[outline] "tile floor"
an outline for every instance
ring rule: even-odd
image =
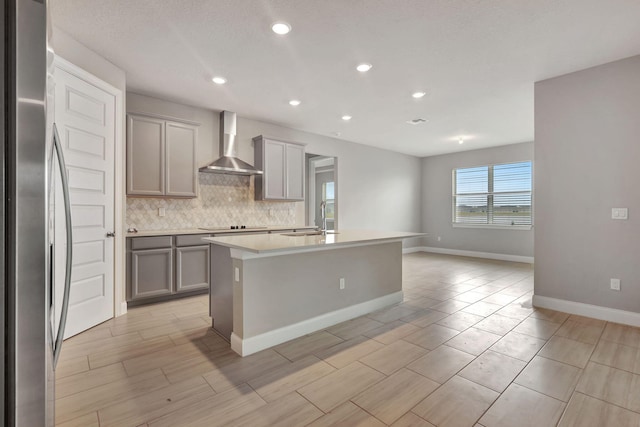
[[[421,253],[404,256],[404,302],[244,358],[233,353],[226,342],[211,331],[206,296],[134,308],[125,316],[113,319],[66,341],[57,372],[56,416],[57,426],[331,426],[537,426],[640,426],[640,329],[532,307],[533,271],[531,265]]]

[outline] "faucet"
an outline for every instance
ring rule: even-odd
[[[326,235],[327,228],[326,213],[326,201],[322,201],[320,205],[321,211],[321,215],[322,225],[320,230],[324,236],[325,235]]]

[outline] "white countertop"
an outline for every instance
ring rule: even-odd
[[[254,229],[236,229],[232,230],[227,228],[214,229],[214,227],[207,229],[196,228],[182,229],[143,230],[139,230],[138,232],[127,232],[126,237],[147,237],[156,236],[179,235],[202,234],[228,235],[233,234],[269,232],[293,230],[311,230],[317,228],[314,226],[271,226]]]
[[[243,251],[255,253],[283,252],[300,250],[336,247],[342,246],[400,240],[407,238],[426,236],[425,233],[385,231],[360,230],[342,230],[334,234],[330,231],[326,235],[296,236],[287,236],[279,233],[225,236],[207,238],[203,238],[203,241]]]

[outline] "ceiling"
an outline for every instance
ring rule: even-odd
[[[327,136],[419,156],[426,156],[534,140],[534,82],[634,55],[640,54],[640,0],[213,0],[50,0],[53,24],[127,72],[127,90],[214,110],[232,110],[241,116]],[[286,37],[274,34],[270,28],[274,21],[287,21],[293,29]],[[374,65],[368,73],[359,73],[354,67],[363,61]],[[224,76],[228,81],[224,86],[211,83],[212,76]],[[420,117],[428,122],[413,126],[405,122]],[[421,100],[410,95],[416,91],[428,92]],[[296,98],[302,103],[294,108],[287,103]],[[354,117],[348,123],[340,119],[343,114]]]

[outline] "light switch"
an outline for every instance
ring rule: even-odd
[[[159,209],[158,207],[158,216],[163,217],[166,215],[166,211],[164,207],[160,207]]]
[[[627,220],[628,218],[628,208],[612,208],[612,213],[611,215],[612,219],[623,220]]]
[[[236,267],[234,269],[234,278],[235,282],[239,282],[240,280],[240,274],[239,269],[240,268]]]
[[[621,283],[620,279],[613,278],[611,279],[610,280],[610,286],[611,290],[621,291]]]

